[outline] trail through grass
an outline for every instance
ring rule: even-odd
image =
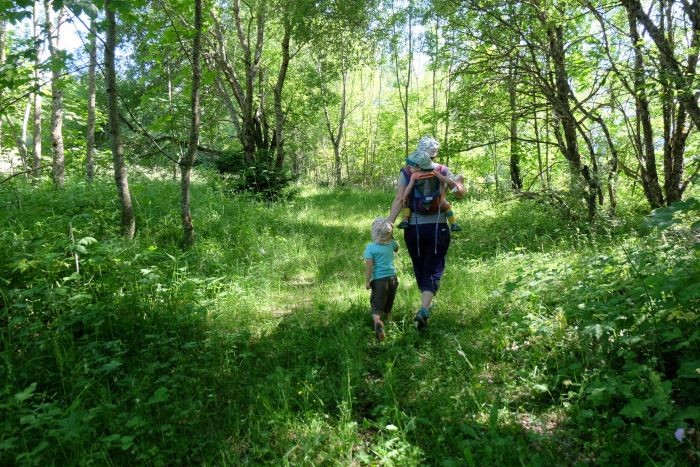
[[[134,183],[139,231],[133,244],[117,239],[117,215],[110,187],[76,185],[61,193],[23,188],[2,194],[2,267],[10,273],[2,280],[2,388],[0,456],[2,463],[76,463],[360,465],[554,465],[599,462],[686,462],[697,446],[672,439],[677,424],[693,429],[695,379],[678,382],[650,363],[630,369],[631,361],[640,361],[649,331],[637,321],[630,327],[640,341],[619,341],[629,334],[599,306],[594,317],[583,314],[582,309],[608,302],[610,296],[636,301],[634,273],[621,258],[621,247],[650,252],[628,227],[582,233],[542,204],[469,200],[454,204],[464,231],[453,237],[446,272],[428,331],[418,336],[411,323],[419,298],[402,238],[398,261],[400,287],[385,343],[376,343],[371,327],[361,256],[373,217],[387,213],[392,193],[306,189],[286,203],[268,205],[230,194],[212,181],[196,185],[193,208],[198,244],[186,253],[179,249],[178,187],[164,182]],[[698,348],[697,325],[688,326],[696,295],[676,302],[671,341],[687,342],[679,354],[692,355]],[[77,238],[96,238],[81,253],[81,274],[75,276],[69,222]],[[628,369],[649,389],[632,390]],[[682,370],[690,359],[668,360]],[[677,255],[691,255],[676,241]],[[672,358],[660,350],[649,358]]]

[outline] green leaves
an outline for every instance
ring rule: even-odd
[[[31,398],[36,390],[37,385],[38,384],[34,382],[27,387],[23,390],[19,392],[14,395],[14,399],[18,402],[23,402]]]
[[[663,230],[675,224],[680,224],[682,215],[689,215],[695,211],[700,210],[700,200],[693,198],[687,200],[674,203],[667,207],[654,209],[647,217],[642,226],[649,229],[656,228]],[[700,229],[700,220],[696,220],[690,227],[694,230]]]

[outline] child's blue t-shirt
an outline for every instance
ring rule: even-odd
[[[398,248],[398,244],[396,240],[392,240],[392,242],[384,244],[376,243],[368,243],[363,254],[364,259],[369,260],[373,260],[374,268],[373,266],[372,280],[379,279],[396,275],[394,264],[394,253]]]

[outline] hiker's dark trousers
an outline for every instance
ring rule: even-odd
[[[417,284],[421,292],[428,291],[436,293],[445,267],[445,257],[451,241],[450,230],[447,223],[411,224],[405,231],[404,240],[412,261],[413,269]]]

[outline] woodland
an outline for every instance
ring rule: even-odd
[[[681,466],[700,463],[700,78],[700,0],[151,0],[0,0],[0,465],[648,465]],[[465,178],[466,197],[451,202],[462,230],[453,234],[445,274],[428,329],[420,334],[411,324],[420,299],[400,230],[396,230],[399,289],[384,341],[374,339],[361,257],[374,217],[388,215],[401,166],[424,134],[441,143],[437,159]]]

